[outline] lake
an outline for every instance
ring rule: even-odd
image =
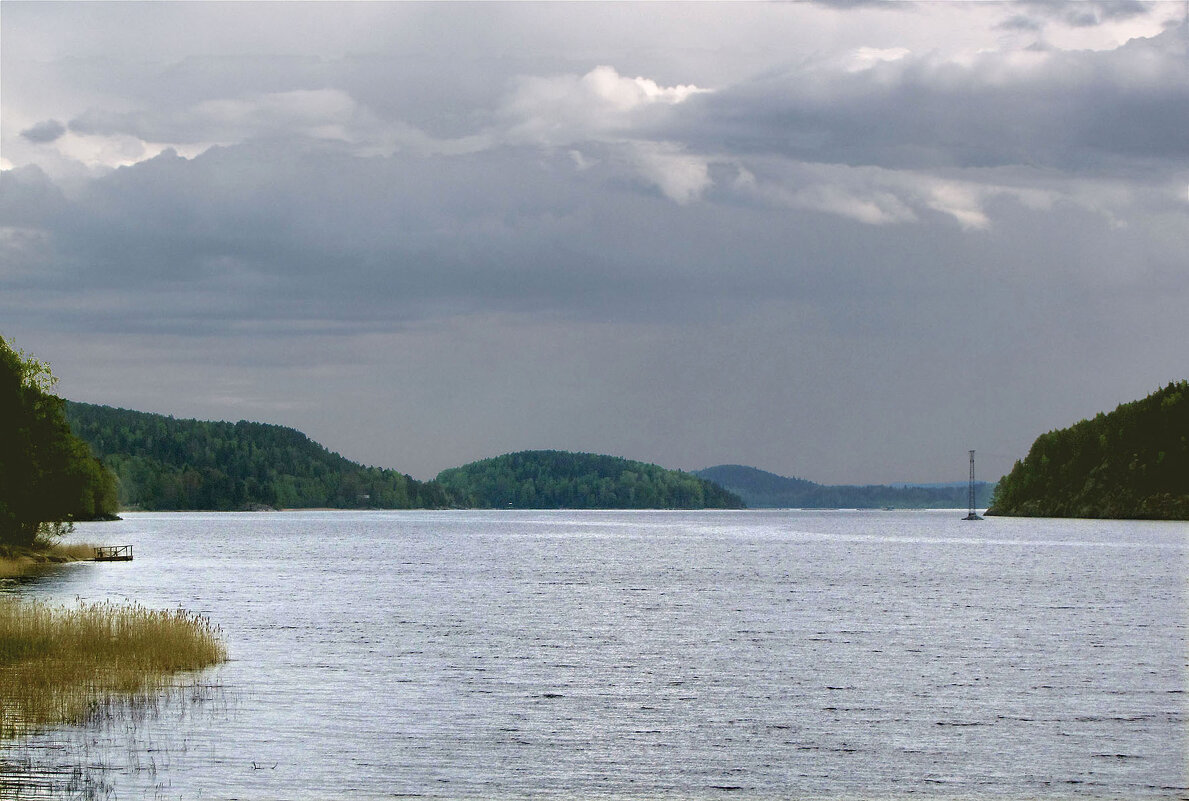
[[[151,708],[47,732],[0,751],[0,769],[26,783],[8,797],[71,793],[100,798],[690,798],[1188,798],[1187,686],[1189,523],[989,518],[963,522],[964,510],[840,512],[771,510],[708,512],[468,511],[128,514],[123,522],[79,525],[74,540],[135,545],[135,562],[69,565],[6,592],[61,601],[110,599],[200,611],[223,628],[232,660]]]

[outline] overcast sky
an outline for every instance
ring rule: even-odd
[[[685,469],[735,462],[826,483],[964,480],[968,448],[980,450],[979,476],[995,479],[1040,435],[1189,376],[1189,38],[1184,2],[663,4],[5,3],[0,7],[2,118],[0,149],[0,334],[54,365],[64,397],[186,417],[274,422],[294,426],[346,457],[427,478],[446,467],[519,449],[552,448],[608,453]]]

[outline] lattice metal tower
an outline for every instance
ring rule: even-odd
[[[975,506],[975,467],[974,450],[969,450],[969,490],[968,494],[969,504],[969,514],[963,519],[968,520],[981,520],[982,518],[977,514]]]

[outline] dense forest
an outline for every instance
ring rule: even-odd
[[[1038,436],[1025,459],[1016,463],[1012,471],[1000,481],[987,514],[1026,516],[1112,518],[1189,519],[1189,380],[1172,383],[1143,399],[1118,406],[1112,413],[1100,413],[1092,420],[1083,420],[1069,427]]]
[[[315,443],[299,431],[281,426],[241,421],[237,423],[199,421],[83,403],[66,402],[66,418],[75,431],[117,477],[120,507],[147,510],[238,510],[258,508],[380,508],[391,509],[451,506],[450,498],[433,482],[423,483],[395,471],[361,466]]]
[[[820,509],[843,508],[967,508],[969,484],[951,486],[823,485],[803,479],[786,477],[751,467],[736,465],[718,465],[694,473],[720,485],[741,497],[749,508],[799,508]],[[976,505],[985,507],[989,502],[993,486],[985,482],[976,482]]]
[[[740,508],[744,505],[737,496],[698,476],[653,465],[610,456],[556,451],[525,451],[484,460],[441,472],[436,480],[464,505],[479,508],[666,508],[692,509],[713,508]]]
[[[63,401],[50,392],[55,380],[45,364],[14,349],[0,336],[0,546],[27,547],[57,531],[54,524],[78,520],[110,517],[116,510],[116,487],[114,478],[91,453],[87,445],[72,433],[63,415]]]

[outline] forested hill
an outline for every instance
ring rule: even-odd
[[[69,401],[65,405],[66,418],[77,435],[90,445],[95,454],[117,475],[120,507],[150,510],[234,510],[264,507],[287,508],[420,508],[452,505],[443,490],[433,482],[423,483],[395,471],[362,466],[324,448],[296,430],[276,425],[247,422],[207,422]]]
[[[611,456],[555,451],[526,451],[491,458],[441,472],[436,480],[465,506],[481,508],[660,508],[700,509],[705,508],[740,508],[744,505],[737,496],[704,479],[688,473],[665,469],[658,466]]]
[[[1189,380],[1172,383],[1141,400],[1118,406],[1115,410],[1039,436],[1023,461],[1016,463],[1012,471],[1000,481],[989,514],[1025,516],[1115,518],[1189,519]]]
[[[803,479],[786,477],[751,467],[736,465],[719,465],[694,472],[718,484],[741,497],[749,508],[804,508],[819,509],[842,508],[967,508],[969,486],[903,486],[871,485],[867,486],[823,485]],[[979,481],[976,485],[976,505],[982,507],[989,503],[993,485]]]

